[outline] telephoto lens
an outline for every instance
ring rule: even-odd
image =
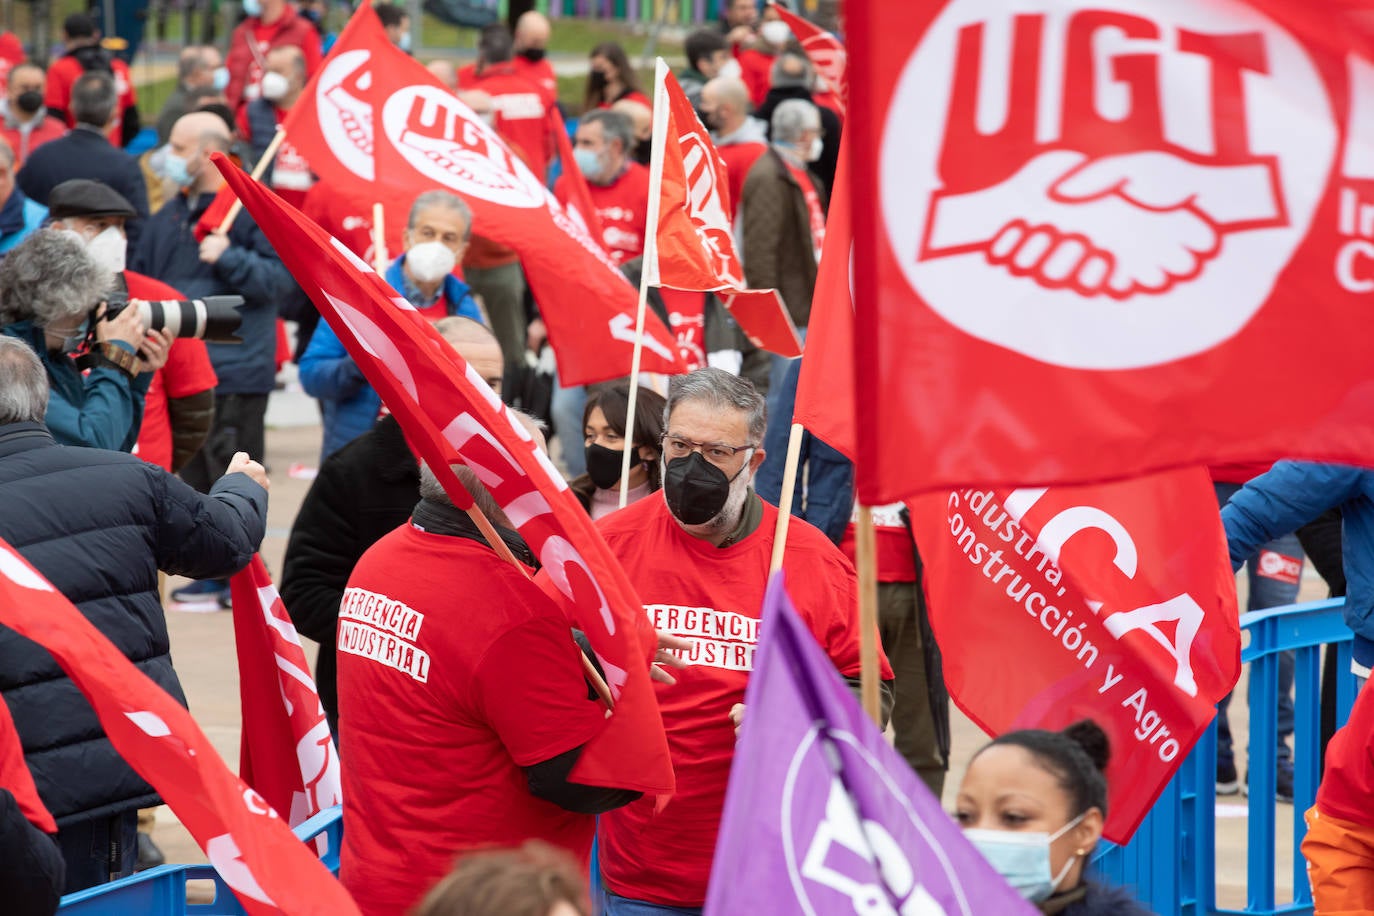
[[[236,295],[221,295],[188,300],[136,300],[145,326],[148,330],[166,330],[179,338],[198,338],[219,343],[242,343],[236,333],[242,320],[238,310],[244,303],[243,297]]]

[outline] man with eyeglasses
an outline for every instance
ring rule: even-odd
[[[675,673],[677,685],[657,692],[677,779],[677,792],[658,813],[653,799],[642,799],[599,818],[599,856],[608,893],[607,916],[701,912],[749,673],[753,662],[778,510],[754,493],[753,477],[764,458],[765,402],[752,383],[719,369],[705,369],[671,379],[665,415],[661,498],[653,496],[603,518],[598,527],[628,573],[656,630],[686,639],[691,648],[676,652],[689,666]],[[856,575],[852,566],[822,533],[803,521],[792,519],[784,560],[788,589],[799,612],[839,670],[857,687],[859,670]],[[893,677],[883,659],[883,678]]]

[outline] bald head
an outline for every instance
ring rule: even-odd
[[[427,64],[426,69],[447,88],[451,91],[456,91],[458,84],[457,72],[452,62],[444,59],[436,59]]]
[[[700,105],[702,112],[710,122],[709,126],[719,135],[727,136],[738,130],[748,117],[750,108],[750,97],[748,89],[742,80],[735,77],[721,76],[708,81],[703,87]]]
[[[216,190],[223,184],[223,178],[208,159],[212,152],[227,152],[232,144],[229,131],[223,119],[212,112],[199,111],[186,114],[175,122],[168,140],[168,153],[185,161],[191,181],[187,188],[198,193]]]
[[[514,51],[518,54],[523,51],[533,49],[546,49],[551,33],[551,27],[548,19],[541,13],[532,10],[524,13],[517,19],[514,35]]]
[[[450,316],[436,322],[435,327],[444,339],[499,396],[501,392],[504,361],[499,342],[493,332],[480,322],[461,316]]]

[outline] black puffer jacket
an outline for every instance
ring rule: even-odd
[[[158,569],[199,579],[229,575],[245,566],[265,535],[267,492],[244,474],[225,475],[205,497],[162,470],[124,453],[58,446],[41,423],[0,425],[0,537],[13,546],[148,676],[184,705],[185,699],[171,662],[168,632],[158,594]],[[160,803],[156,794],[120,757],[102,731],[92,708],[46,650],[0,626],[0,693],[8,704],[41,798],[61,826]]]
[[[1040,911],[1050,916],[1155,916],[1152,912],[1139,904],[1129,890],[1092,881],[1087,881],[1072,891],[1054,896],[1040,905]]]

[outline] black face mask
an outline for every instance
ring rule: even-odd
[[[27,91],[20,94],[16,99],[16,105],[19,110],[27,114],[32,114],[37,112],[43,107],[44,101],[43,93],[36,91]]]
[[[546,55],[546,49],[540,48],[529,48],[521,51],[520,56],[531,63],[537,63],[545,59]]]
[[[610,449],[595,443],[586,446],[585,452],[587,473],[597,488],[607,490],[617,486],[620,479],[624,452]],[[633,468],[642,462],[638,449],[631,449],[630,467]]]
[[[668,462],[663,487],[668,508],[681,523],[688,525],[699,525],[710,521],[718,515],[728,500],[732,479],[696,451],[691,454]]]
[[[604,90],[607,87],[608,81],[606,74],[602,71],[594,69],[590,71],[588,79],[588,86],[592,91],[597,92]]]

